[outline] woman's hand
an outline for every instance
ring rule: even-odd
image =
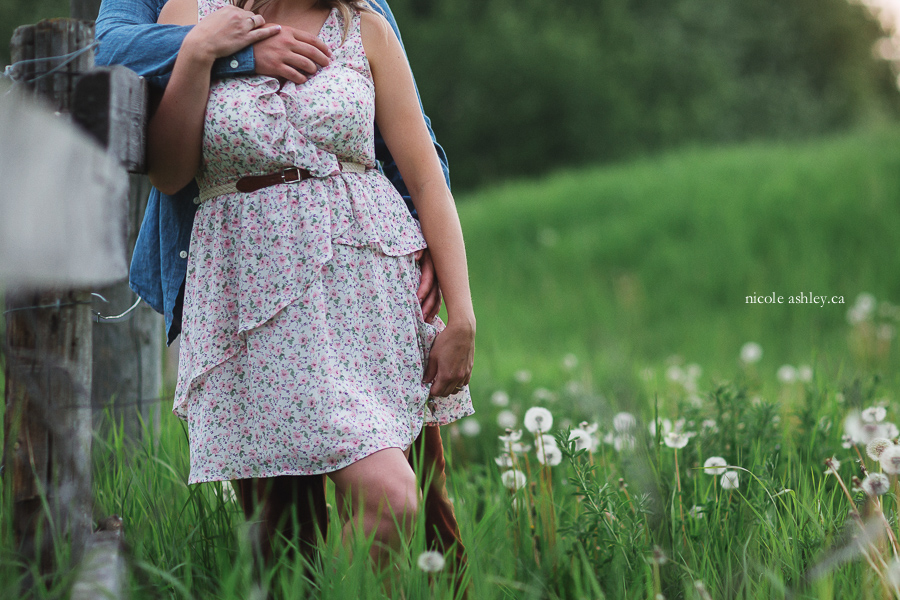
[[[475,327],[473,318],[471,322],[462,324],[449,323],[445,329],[438,334],[433,344],[423,378],[423,382],[432,384],[430,392],[431,397],[443,397],[451,395],[460,391],[462,387],[468,384],[474,361],[474,347]]]
[[[210,63],[218,58],[228,56],[248,46],[277,34],[281,29],[280,25],[265,26],[265,18],[252,12],[253,1],[250,1],[246,10],[232,5],[224,6],[205,17],[187,34],[181,52],[189,51],[194,59]]]

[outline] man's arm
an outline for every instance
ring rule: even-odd
[[[165,87],[171,74],[177,55],[185,36],[191,30],[191,26],[165,25],[157,24],[157,20],[166,0],[103,0],[96,24],[96,35],[101,44],[96,53],[96,62],[101,65],[122,64],[148,79],[150,83],[158,87]],[[304,82],[310,74],[329,63],[330,51],[324,43],[308,34],[285,27],[276,35],[215,62],[211,76],[216,79],[236,76],[256,74],[285,77],[299,84]]]
[[[96,37],[101,42],[96,54],[96,63],[102,65],[121,64],[146,77],[151,84],[163,88],[168,81],[178,52],[184,39],[192,27],[172,25],[158,25],[157,20],[166,0],[103,0],[96,23]],[[214,77],[221,77],[254,74],[255,65],[252,47],[248,47],[235,54],[217,62],[213,71]]]
[[[384,173],[403,197],[411,211],[415,216],[415,211],[410,199],[410,195],[394,160],[376,126],[375,145],[376,158],[382,162]],[[450,187],[448,160],[443,149],[437,142],[431,126],[431,120],[422,111],[427,129],[439,158],[446,183]],[[398,26],[386,0],[373,0],[376,6],[392,27],[403,49],[402,39]],[[419,97],[417,87],[415,94]],[[421,109],[421,99],[419,98],[419,104]]]

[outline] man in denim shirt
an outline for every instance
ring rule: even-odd
[[[181,330],[181,309],[192,225],[199,194],[196,184],[192,183],[172,197],[152,189],[136,245],[130,271],[130,287],[149,305],[165,315],[167,343],[171,344]],[[96,24],[96,32],[100,45],[96,53],[96,62],[101,65],[122,64],[148,79],[151,86],[160,89],[166,85],[182,42],[190,27],[156,24],[165,0],[104,0]],[[236,480],[232,481],[248,517],[253,515],[257,504],[261,504],[261,550],[264,556],[271,558],[271,543],[279,529],[290,539],[298,538],[309,552],[316,542],[315,524],[324,532],[327,522],[324,492],[324,476],[278,477],[267,480]],[[307,33],[283,26],[280,32],[216,63],[212,73],[214,78],[259,74],[285,78],[300,84],[329,62],[329,51],[323,43]],[[414,470],[419,462],[434,469],[430,489],[423,489],[428,546],[454,558],[460,575],[465,564],[464,550],[459,539],[458,526],[446,493],[443,451],[438,427],[426,426],[409,456]],[[440,303],[440,294],[428,254],[422,259],[423,283],[418,294],[427,320],[437,313]],[[382,163],[384,171],[415,214],[407,189],[376,127],[375,136],[376,158]],[[385,0],[373,0],[400,38],[399,29]],[[435,142],[435,147],[449,185],[447,160],[443,149]],[[298,532],[292,531],[292,520],[287,511],[297,509]],[[434,141],[429,119],[425,117],[429,132]],[[427,470],[422,475],[423,487],[428,475]],[[417,460],[417,448],[423,449]]]

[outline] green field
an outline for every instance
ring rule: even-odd
[[[882,510],[896,531],[900,488],[892,475],[891,490],[879,503],[850,488],[866,448],[843,448],[844,418],[855,410],[884,405],[886,422],[900,420],[896,302],[900,300],[900,128],[804,143],[692,149],[630,163],[518,182],[458,198],[466,238],[478,324],[476,371],[471,382],[478,415],[443,431],[450,461],[450,488],[469,553],[472,598],[669,598],[900,598],[888,581],[899,568],[879,520]],[[215,484],[187,487],[187,444],[183,427],[164,407],[160,440],[131,447],[112,433],[95,441],[95,514],[122,514],[130,550],[133,598],[265,598],[254,581],[241,515]],[[542,468],[533,448],[515,456],[529,483],[515,494],[504,488],[495,458],[502,452],[498,419],[514,419],[518,429],[528,407],[546,406],[554,415],[553,435],[584,421],[597,424],[596,449]],[[347,549],[332,535],[310,581],[290,558],[264,577],[272,597],[379,598],[384,590],[363,560],[364,540]],[[448,573],[429,578],[414,562],[424,547],[420,530],[400,566],[393,598],[451,598]],[[7,493],[0,548],[0,597],[18,597],[19,561],[12,549]],[[739,487],[728,490],[700,468],[709,456],[722,456],[739,476]],[[645,425],[658,417],[695,434],[677,451],[663,444],[662,422],[653,436]],[[32,594],[40,599],[65,597],[72,575],[63,569]],[[789,304],[787,298],[801,293],[843,298],[843,304]],[[861,527],[847,514],[853,505],[869,526],[862,552],[850,538]],[[763,349],[759,362],[741,363],[738,353],[751,340]],[[847,319],[862,292],[876,299],[872,310]],[[783,304],[747,304],[746,295],[783,295]],[[832,455],[844,463],[837,469],[849,498],[823,462]],[[624,410],[635,416],[634,426],[613,417]],[[801,375],[782,369],[782,365],[808,366]],[[864,458],[869,471],[879,471],[878,462]],[[536,444],[527,430],[521,441]]]

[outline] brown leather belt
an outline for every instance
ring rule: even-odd
[[[284,183],[296,183],[314,177],[307,169],[296,167],[289,167],[277,172],[263,175],[249,176],[242,177],[235,182],[200,188],[200,195],[195,202],[199,204],[220,195],[238,192],[246,193]],[[339,169],[326,176],[333,176],[342,173],[365,173],[368,167],[359,163],[339,162]]]
[[[313,177],[308,170],[295,167],[291,167],[285,169],[280,172],[264,175],[254,176],[245,176],[238,179],[235,185],[238,191],[247,193],[282,183],[294,183]],[[336,174],[339,172],[335,172],[331,174]]]

